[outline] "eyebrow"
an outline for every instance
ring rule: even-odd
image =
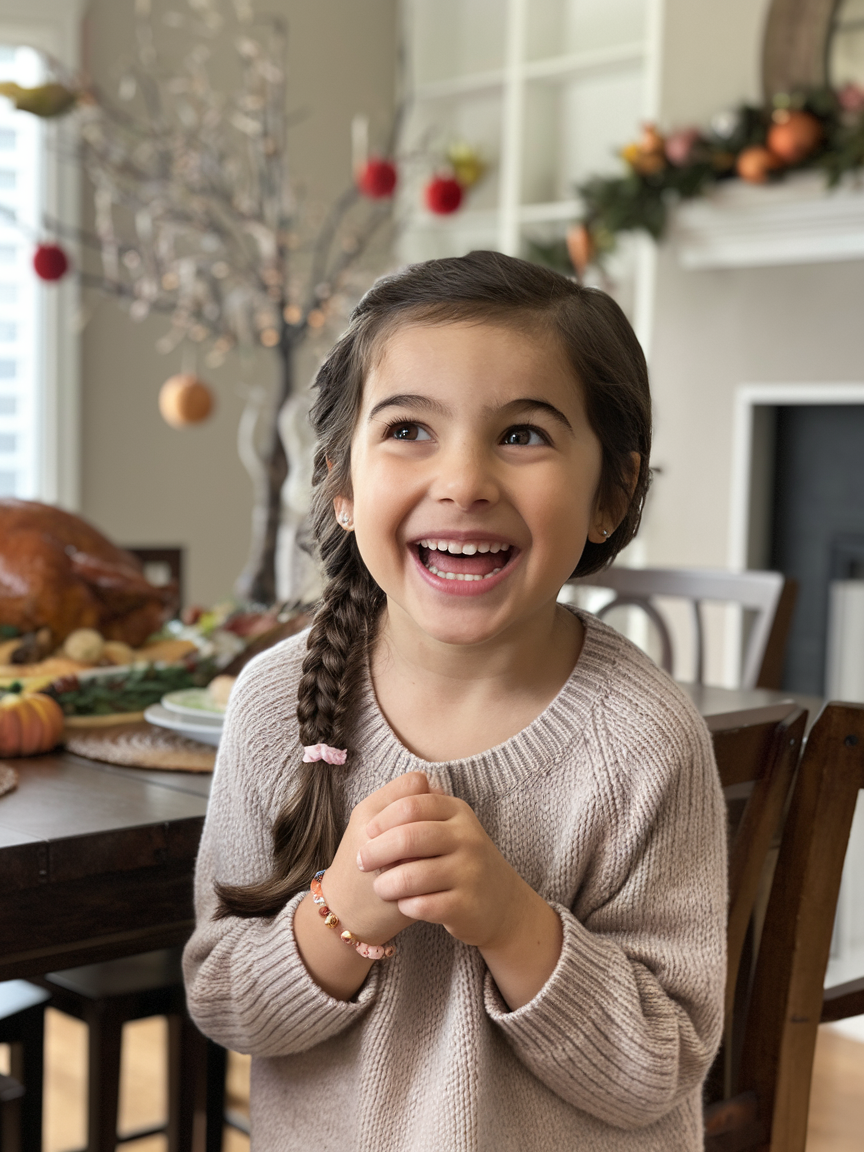
[[[427,396],[416,394],[395,394],[380,401],[371,409],[368,419],[372,420],[382,411],[391,407],[413,408],[433,412],[440,415],[449,415],[450,408]],[[545,412],[573,434],[572,425],[565,415],[553,405],[539,398],[526,397],[507,402],[499,411],[507,409],[523,412],[538,410]],[[490,405],[487,411],[496,411]]]
[[[432,398],[416,394],[395,394],[378,402],[371,410],[368,417],[370,421],[382,411],[390,407],[417,408],[443,415],[449,414],[450,409]]]
[[[525,412],[536,410],[544,411],[572,433],[573,429],[571,423],[563,413],[553,405],[546,401],[536,398],[520,398],[509,403],[503,407]]]

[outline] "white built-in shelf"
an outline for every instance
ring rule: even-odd
[[[830,191],[822,174],[810,172],[797,174],[775,185],[755,186],[736,179],[723,184],[705,198],[680,205],[673,214],[669,236],[682,266],[689,269],[733,268],[817,263],[864,258],[864,182],[849,178]]]
[[[474,246],[493,246],[512,255],[525,254],[533,244],[553,242],[580,212],[573,190],[590,172],[608,170],[616,147],[631,137],[648,111],[646,101],[655,88],[652,70],[658,57],[661,0],[497,0],[402,0],[410,74],[417,79],[410,91],[406,133],[407,147],[444,149],[453,140],[468,140],[490,163],[489,175],[469,197],[464,209],[450,217],[437,217],[420,209],[419,188],[404,186],[405,221],[401,247],[410,260],[457,254]]]
[[[418,212],[410,216],[409,223],[410,227],[463,230],[472,228],[487,229],[497,223],[499,214],[497,209],[478,210],[469,208],[448,216],[439,216],[427,211]],[[517,206],[516,212],[519,224],[534,224],[575,220],[580,215],[581,207],[579,200],[567,200]]]
[[[644,41],[639,41],[549,58],[525,62],[522,66],[522,75],[529,80],[563,80],[584,75],[598,70],[605,71],[621,66],[636,65],[643,63],[646,52]]]
[[[520,77],[526,80],[564,81],[594,72],[641,64],[645,56],[645,43],[641,41],[576,53],[517,63],[515,67]],[[451,77],[418,85],[414,92],[414,98],[421,101],[449,99],[484,93],[501,88],[508,79],[509,71],[503,68],[490,71]]]
[[[415,100],[424,101],[455,98],[497,90],[503,86],[506,76],[504,70],[498,70],[457,76],[429,82],[416,86],[413,96]]]

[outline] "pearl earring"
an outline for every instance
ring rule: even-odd
[[[601,529],[602,534],[605,541],[605,538],[607,538],[609,534],[607,530],[603,529]]]
[[[339,522],[343,525],[349,525],[351,522],[351,518],[345,511],[339,515]]]

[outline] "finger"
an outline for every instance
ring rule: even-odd
[[[391,867],[398,863],[413,859],[422,859],[452,852],[458,847],[458,840],[451,826],[441,820],[400,825],[383,833],[378,837],[362,846],[358,852],[357,863],[361,871],[371,872]]]
[[[427,792],[423,794],[415,794],[394,799],[387,807],[381,810],[370,820],[365,829],[368,836],[373,838],[394,827],[419,821],[446,820],[456,815],[459,802],[446,794]]]
[[[429,790],[428,780],[425,774],[421,772],[408,772],[396,778],[369,795],[357,807],[358,815],[361,815],[366,822],[399,798],[415,795],[428,794]]]
[[[376,877],[373,886],[376,894],[379,898],[388,902],[397,902],[431,894],[452,891],[455,879],[453,861],[449,856],[421,860],[417,860],[401,864]]]

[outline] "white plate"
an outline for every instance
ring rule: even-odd
[[[169,711],[160,704],[154,704],[145,709],[144,716],[147,721],[157,726],[166,728],[190,739],[214,746],[218,746],[222,728],[221,723],[215,723],[211,720],[192,721]]]
[[[215,722],[221,724],[226,709],[214,701],[206,688],[189,688],[168,693],[162,697],[161,703],[168,711],[202,722]]]

